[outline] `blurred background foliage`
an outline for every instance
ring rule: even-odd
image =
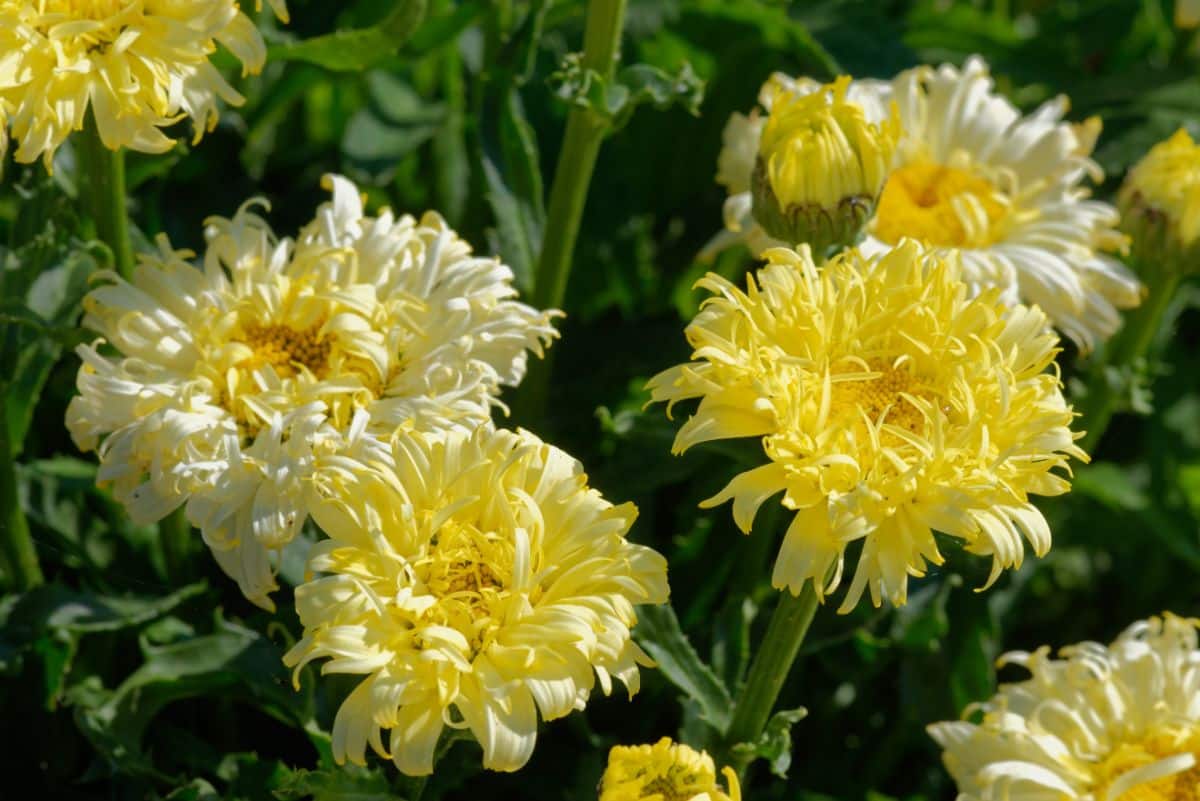
[[[839,0],[791,4],[761,0],[630,0],[622,60],[651,106],[632,113],[601,151],[576,252],[546,415],[511,418],[579,457],[605,496],[641,507],[633,536],[670,557],[673,606],[695,654],[661,614],[644,624],[659,642],[660,661],[703,659],[724,690],[735,691],[775,596],[766,580],[782,517],[765,515],[753,539],[738,535],[726,510],[697,510],[748,455],[737,447],[707,448],[677,459],[668,452],[675,427],[658,407],[643,411],[645,378],[688,355],[681,329],[699,301],[690,285],[709,268],[736,278],[748,267],[748,253],[727,252],[714,264],[698,263],[695,254],[720,227],[723,193],[713,180],[723,125],[731,112],[748,110],[769,73],[887,77],[911,65],[985,56],[1001,90],[1026,111],[1061,92],[1071,96],[1073,120],[1100,114],[1106,126],[1095,157],[1109,176],[1097,193],[1107,197],[1131,162],[1181,124],[1200,135],[1200,82],[1196,33],[1173,27],[1173,3],[1156,0],[997,0],[986,2]],[[75,327],[88,275],[106,260],[73,210],[73,161],[69,146],[60,153],[55,175],[8,163],[0,190],[0,346],[9,440],[21,454],[20,492],[49,582],[40,589],[0,600],[0,701],[8,731],[0,756],[7,787],[33,799],[385,799],[412,790],[387,764],[337,770],[330,762],[327,731],[350,681],[310,679],[295,693],[278,657],[300,631],[285,590],[274,618],[245,603],[198,543],[182,582],[169,574],[154,530],[132,525],[95,482],[93,460],[76,452],[61,424],[79,364],[69,349],[89,336]],[[235,80],[246,98],[198,148],[182,144],[166,157],[130,156],[132,207],[143,247],[156,236],[199,250],[206,216],[231,214],[250,196],[266,197],[277,233],[293,234],[323,198],[319,176],[337,170],[360,182],[373,204],[411,213],[435,207],[480,251],[501,254],[528,287],[569,99],[590,102],[565,58],[580,47],[585,4],[579,0],[434,0],[407,42],[393,47],[407,2],[290,0],[293,24],[279,28],[263,15],[273,58],[261,76]],[[1186,286],[1127,414],[1119,416],[1069,496],[1042,504],[1054,524],[1055,548],[977,595],[987,569],[947,546],[948,565],[913,583],[910,604],[897,611],[861,608],[846,618],[821,610],[781,702],[809,709],[787,741],[773,744],[778,780],[759,762],[750,799],[950,799],[955,793],[922,727],[987,696],[995,686],[994,659],[1004,650],[1112,637],[1131,620],[1168,609],[1185,614],[1200,611],[1200,349],[1196,291]],[[657,671],[647,671],[637,700],[594,698],[586,712],[545,727],[533,760],[519,775],[482,774],[474,744],[450,747],[424,798],[592,799],[609,746],[686,733],[703,740],[705,696],[685,697]],[[284,554],[283,583],[302,580],[302,546]],[[1064,353],[1064,377],[1079,392],[1077,354]],[[358,33],[297,45],[339,29]]]

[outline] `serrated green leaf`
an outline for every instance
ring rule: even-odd
[[[638,644],[655,660],[661,673],[687,697],[698,704],[705,720],[721,734],[728,729],[733,703],[727,688],[700,658],[681,628],[674,611],[668,603],[658,606],[639,607],[639,621],[633,632]]]
[[[263,711],[306,732],[319,751],[328,747],[314,736],[306,695],[294,692],[282,663],[280,650],[261,634],[230,622],[219,619],[215,633],[158,647],[143,643],[145,662],[112,692],[97,692],[94,687],[87,692],[71,690],[67,697],[75,707],[76,724],[96,749],[121,770],[135,775],[162,776],[142,748],[147,728],[165,705],[182,699],[210,695],[240,698],[259,707]]]

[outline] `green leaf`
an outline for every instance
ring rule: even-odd
[[[1113,510],[1138,511],[1147,508],[1150,502],[1143,487],[1136,483],[1128,469],[1109,462],[1100,462],[1076,468],[1072,490],[1090,498]]]
[[[733,703],[727,688],[716,676],[710,667],[702,661],[682,630],[674,611],[669,604],[639,607],[639,622],[634,631],[638,643],[657,663],[662,674],[689,698],[699,705],[703,718],[719,732],[724,734],[729,724]]]
[[[719,675],[727,687],[736,688],[740,686],[751,656],[750,639],[750,629],[759,609],[751,598],[743,598],[726,604],[717,616],[713,624],[714,632],[711,661],[714,672]]]
[[[272,61],[304,61],[334,71],[361,72],[393,56],[413,34],[425,19],[427,0],[399,0],[388,15],[376,25],[368,28],[336,32],[300,41],[270,45],[267,58]]]
[[[64,239],[50,226],[44,233],[15,251],[0,252],[0,286],[5,294],[0,306],[0,360],[6,367],[0,375],[0,393],[4,399],[4,419],[15,457],[20,455],[42,389],[62,351],[92,337],[75,326],[81,300],[86,292],[88,279],[97,266],[95,259],[82,244],[71,238]]]
[[[400,160],[436,135],[445,121],[446,113],[443,105],[424,101],[408,84],[386,71],[376,70],[366,76],[370,103],[351,117],[343,136],[341,148],[350,164],[381,182],[389,180]]]
[[[692,0],[686,13],[705,17],[727,28],[733,25],[754,27],[761,42],[759,46],[783,51],[810,69],[824,74],[824,78],[831,79],[844,72],[837,61],[813,36],[803,23],[793,18],[784,4],[769,5],[747,2],[730,3],[726,0]]]
[[[792,742],[791,733],[792,726],[807,715],[807,709],[801,708],[777,712],[771,717],[758,741],[754,743],[739,743],[732,746],[731,751],[739,760],[745,763],[761,758],[767,760],[772,774],[785,780],[791,763]]]
[[[218,620],[215,633],[158,647],[143,643],[145,662],[114,691],[98,691],[94,686],[72,691],[67,696],[76,706],[76,723],[95,748],[122,772],[161,777],[142,747],[147,728],[162,709],[170,703],[191,697],[220,696],[239,698],[253,704],[274,717],[305,731],[319,751],[326,746],[313,730],[307,696],[294,692],[281,660],[280,650],[262,635],[231,622]]]
[[[46,630],[78,635],[108,632],[141,626],[162,617],[189,599],[198,596],[207,589],[207,585],[202,582],[185,586],[166,596],[154,598],[134,598],[108,597],[74,590],[55,584],[41,586],[23,595],[13,610],[4,628],[16,636],[30,639]]]
[[[537,144],[533,131],[526,118],[521,98],[515,87],[510,87],[502,99],[498,133],[486,141],[482,164],[487,187],[487,199],[495,218],[499,252],[503,260],[513,269],[518,288],[529,288],[537,264],[545,221],[544,190]]]
[[[628,123],[638,106],[648,104],[659,110],[679,106],[697,117],[704,95],[704,83],[695,73],[689,63],[684,63],[677,74],[673,75],[660,68],[644,64],[637,64],[622,68],[611,83],[594,70],[583,66],[581,53],[567,55],[560,69],[549,77],[557,95],[573,107],[587,109],[614,132]]]
[[[197,778],[174,790],[166,796],[165,801],[221,801],[222,797],[208,781]]]
[[[310,798],[314,801],[397,801],[398,797],[392,793],[387,777],[382,770],[346,765],[347,766],[316,770],[297,770],[286,777],[274,791],[275,796],[282,801],[297,801]]]

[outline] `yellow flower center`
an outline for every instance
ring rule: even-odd
[[[41,0],[41,10],[44,15],[59,15],[78,20],[84,20],[103,21],[115,16],[121,12],[128,4],[128,0]]]
[[[913,400],[917,398],[931,400],[929,391],[921,385],[920,379],[904,363],[895,366],[881,359],[868,359],[867,366],[869,372],[857,364],[837,370],[833,376],[830,410],[831,417],[844,420],[856,427],[865,426],[865,420],[870,420],[873,425],[883,423],[901,428],[913,433],[922,433],[926,416]]]
[[[714,777],[704,777],[699,775],[694,771],[683,769],[676,765],[672,765],[667,771],[666,775],[656,776],[643,786],[642,797],[649,798],[659,795],[663,801],[689,801],[697,795],[711,788],[715,781]]]
[[[483,648],[490,633],[503,618],[504,608],[512,594],[508,587],[512,584],[515,548],[512,538],[491,531],[482,531],[475,525],[451,520],[442,526],[432,540],[427,555],[414,564],[416,576],[438,600],[424,615],[429,622],[458,630],[468,640],[475,652]]]
[[[1004,197],[990,180],[964,169],[921,160],[896,169],[889,177],[879,200],[872,231],[880,239],[893,245],[907,236],[934,246],[951,247],[985,247],[1000,239],[1010,208]]]
[[[321,334],[321,323],[299,331],[287,325],[251,325],[244,326],[242,340],[253,352],[252,356],[238,363],[237,367],[252,370],[271,364],[282,377],[294,375],[298,367],[304,367],[316,377],[322,377],[327,370],[331,344],[329,339]]]
[[[1095,769],[1097,780],[1092,794],[1096,801],[1197,801],[1200,797],[1200,732],[1185,734],[1182,739],[1178,733],[1167,733],[1150,735],[1143,742],[1122,744]],[[1157,778],[1136,782],[1126,788],[1120,787],[1121,779],[1138,770],[1145,769],[1164,759],[1190,753],[1198,760],[1192,767]],[[1118,793],[1111,798],[1107,797],[1114,791]]]

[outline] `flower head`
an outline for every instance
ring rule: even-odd
[[[244,73],[258,73],[267,55],[261,35],[233,0],[0,0],[0,53],[4,54],[5,68],[0,70],[0,157],[5,153],[7,126],[18,143],[17,161],[31,162],[41,156],[49,170],[55,152],[71,131],[82,129],[90,109],[105,147],[116,149],[123,147],[150,153],[166,152],[174,143],[159,130],[190,116],[197,140],[217,125],[217,99],[236,105],[244,101],[208,60],[219,43],[242,62]],[[278,18],[288,21],[284,0],[269,0]]]
[[[820,87],[807,94],[792,92],[780,85],[770,86],[769,112],[759,141],[758,158],[751,179],[754,217],[772,236],[791,242],[807,242],[819,253],[832,246],[852,245],[871,212],[887,177],[900,129],[894,108],[891,116],[876,123],[868,120],[861,106],[846,100],[850,79],[844,76],[832,84]]]
[[[363,439],[361,453],[329,458],[317,476],[314,518],[330,538],[314,546],[308,570],[325,575],[297,588],[295,604],[306,633],[284,659],[297,672],[311,660],[329,658],[322,671],[366,676],[338,710],[333,731],[334,758],[362,763],[367,743],[407,775],[431,773],[435,745],[444,726],[469,729],[483,747],[485,768],[513,772],[528,761],[536,741],[537,717],[552,721],[584,706],[597,678],[606,694],[615,674],[633,695],[639,687],[638,664],[652,664],[631,639],[635,604],[666,602],[666,562],[658,553],[624,539],[637,513],[632,505],[613,506],[587,485],[580,463],[531,435],[483,427],[470,436],[456,432],[441,438],[397,437],[391,449]],[[392,730],[386,748],[379,729]]]
[[[537,352],[554,337],[550,316],[513,300],[512,271],[495,259],[477,258],[435,212],[421,217],[365,216],[359,192],[347,179],[332,177],[333,201],[323,204],[296,240],[278,240],[249,203],[232,219],[214,218],[207,221],[207,248],[199,269],[161,238],[157,255],[143,256],[130,283],[111,273],[85,298],[85,325],[105,339],[80,348],[79,396],[69,406],[66,424],[81,449],[100,449],[100,476],[138,522],[153,522],[186,502],[187,516],[249,599],[270,608],[267,594],[276,587],[267,555],[290,541],[306,519],[305,482],[315,457],[363,435],[387,436],[401,428],[429,431],[486,423],[500,387],[521,381],[529,348]]]
[[[1120,193],[1123,227],[1131,236],[1135,257],[1140,268],[1186,273],[1200,272],[1200,148],[1182,127],[1170,138],[1155,145],[1128,174]]]
[[[722,771],[728,787],[727,792],[718,785],[713,759],[705,752],[698,752],[686,745],[664,737],[653,745],[617,746],[611,749],[607,766],[600,784],[599,801],[741,801],[740,786],[735,772],[726,766]]]
[[[994,288],[970,299],[956,261],[907,241],[881,256],[868,257],[849,249],[818,270],[807,249],[766,251],[767,266],[748,278],[745,292],[713,273],[697,284],[713,293],[686,331],[695,361],[662,372],[650,381],[653,401],[700,400],[697,412],[680,428],[673,447],[677,453],[708,440],[761,436],[767,463],[738,475],[704,507],[732,500],[735,523],[747,534],[761,503],[782,491],[782,505],[795,512],[773,571],[773,585],[797,593],[811,579],[820,598],[839,585],[847,544],[862,539],[862,551],[842,612],[853,608],[867,588],[876,606],[885,597],[898,606],[906,601],[907,576],[923,576],[927,563],[942,563],[933,530],[959,538],[970,553],[992,556],[991,584],[1004,568],[1021,565],[1023,534],[1040,556],[1050,547],[1050,529],[1029,494],[1055,495],[1068,491],[1069,481],[1054,472],[1071,456],[1086,459],[1069,428],[1072,417],[1053,366],[1057,340],[1038,308],[1003,307]]]
[[[867,121],[883,126],[898,112],[900,131],[889,173],[861,246],[868,253],[882,252],[907,237],[961,257],[964,281],[976,292],[989,287],[999,287],[1007,304],[1037,303],[1058,328],[1085,350],[1110,336],[1121,325],[1120,309],[1139,305],[1142,285],[1111,253],[1125,248],[1125,238],[1116,230],[1118,215],[1112,205],[1089,199],[1084,177],[1101,178],[1101,169],[1089,158],[1101,126],[1096,118],[1075,126],[1062,121],[1069,103],[1061,96],[1024,117],[1006,98],[995,93],[987,65],[974,56],[960,69],[948,65],[910,69],[889,81],[855,80],[845,89],[845,103],[858,108]],[[788,242],[758,225],[749,185],[753,170],[732,154],[744,152],[748,141],[766,141],[766,124],[761,114],[735,115],[728,125],[717,178],[730,192],[725,209],[725,224],[756,253]],[[825,93],[828,89],[815,81],[774,75],[763,88],[759,103],[772,113],[784,98]],[[722,236],[713,244],[725,245],[732,237]]]
[[[1089,641],[1061,649],[1059,659],[1051,658],[1048,647],[1006,655],[1000,662],[1024,666],[1032,675],[1024,681],[1002,686],[996,696],[966,712],[979,722],[942,722],[929,727],[930,734],[944,748],[943,761],[958,785],[962,801],[1038,801],[1049,798],[1077,801],[1184,801],[1195,797],[1200,771],[1200,655],[1197,645],[1197,621],[1168,614],[1132,624],[1109,646]]]

